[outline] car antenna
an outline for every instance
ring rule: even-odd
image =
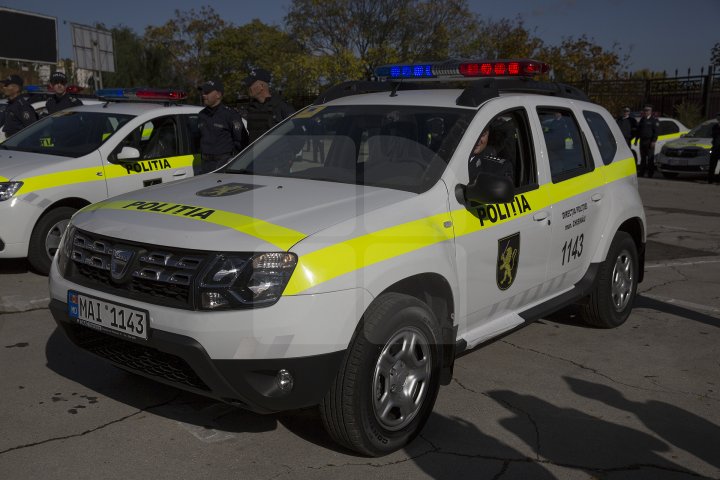
[[[396,83],[395,84],[390,94],[390,97],[394,97],[397,96],[397,92],[401,84],[403,79],[400,79],[400,81]]]

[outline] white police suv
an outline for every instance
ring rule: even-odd
[[[112,196],[153,185],[193,176],[193,163],[198,155],[197,131],[199,107],[146,102],[178,100],[185,96],[181,92],[173,91],[138,89],[133,90],[109,89],[98,93],[109,100],[139,100],[147,103],[113,102],[72,108],[41,119],[0,144],[0,258],[27,258],[36,271],[47,274],[64,229],[73,213],[85,206]]]
[[[376,71],[384,81],[343,83],[267,133],[219,171],[191,179],[140,190],[89,206],[72,217],[50,274],[51,310],[60,327],[76,345],[130,371],[257,412],[272,412],[319,405],[325,426],[336,441],[365,455],[382,455],[403,447],[420,432],[434,405],[439,386],[450,382],[455,355],[577,301],[588,324],[616,328],[628,318],[643,270],[646,229],[633,158],[612,116],[572,87],[535,81],[527,76],[548,70],[545,64],[528,60],[391,65]]]

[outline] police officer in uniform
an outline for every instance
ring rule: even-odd
[[[4,132],[8,138],[37,120],[37,115],[29,101],[21,95],[23,84],[23,79],[17,75],[11,75],[2,81],[4,93],[8,100],[7,106],[5,110],[5,117]]]
[[[712,184],[716,181],[720,181],[720,177],[716,176],[715,171],[720,160],[720,111],[716,115],[716,122],[712,128],[712,152],[710,158],[708,177],[708,184]]]
[[[626,140],[628,147],[630,147],[632,138],[634,137],[637,129],[637,121],[630,114],[630,107],[623,107],[621,114],[617,119],[617,122],[623,135]]]
[[[202,92],[202,99],[205,107],[199,114],[200,147],[202,162],[198,173],[208,173],[222,166],[233,156],[242,150],[249,144],[248,135],[241,116],[238,112],[222,103],[224,91],[223,83],[218,79],[212,79],[205,82],[197,88]]]
[[[638,140],[640,144],[640,163],[637,176],[642,177],[647,171],[647,177],[652,178],[654,171],[654,156],[655,144],[657,140],[659,131],[659,120],[653,116],[652,105],[646,105],[643,109],[643,115],[638,123],[637,131],[635,137],[634,143],[637,144]]]
[[[472,151],[469,161],[469,176],[470,182],[474,182],[479,173],[485,173],[506,178],[514,183],[514,170],[511,162],[508,160],[499,156],[494,146],[489,145],[490,137],[490,131],[487,127],[479,137]]]
[[[257,68],[251,71],[249,75],[242,81],[248,90],[251,100],[247,108],[247,114],[248,128],[250,140],[252,142],[272,127],[291,115],[295,112],[294,108],[285,102],[278,95],[274,96],[270,90],[271,74],[266,70]]]
[[[60,71],[55,71],[50,78],[50,86],[54,93],[55,94],[46,100],[46,108],[49,115],[58,111],[72,107],[79,106],[83,104],[81,100],[67,93],[66,82],[67,84],[67,79],[65,73]]]

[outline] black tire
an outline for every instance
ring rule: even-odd
[[[631,312],[636,294],[639,275],[639,266],[637,248],[632,238],[628,233],[620,231],[615,235],[605,260],[601,265],[596,282],[586,304],[582,305],[581,314],[584,321],[589,325],[601,328],[614,328],[623,324]]]
[[[339,372],[320,406],[320,411],[324,426],[333,439],[345,447],[368,456],[386,455],[403,447],[418,435],[431,413],[438,393],[442,351],[440,328],[432,311],[421,301],[408,295],[389,293],[381,296],[368,308],[350,346]],[[401,400],[409,400],[405,405]]]
[[[664,178],[671,179],[677,178],[678,177],[678,173],[672,172],[661,172]]]
[[[58,247],[62,235],[70,219],[77,209],[70,207],[59,207],[45,213],[36,224],[34,228],[30,239],[28,255],[28,260],[32,268],[38,273],[48,276],[54,254]]]

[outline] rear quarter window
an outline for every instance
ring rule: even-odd
[[[609,165],[613,160],[617,151],[617,142],[610,128],[605,120],[599,113],[590,111],[584,111],[583,114],[589,126],[596,144],[599,150],[604,165]]]

